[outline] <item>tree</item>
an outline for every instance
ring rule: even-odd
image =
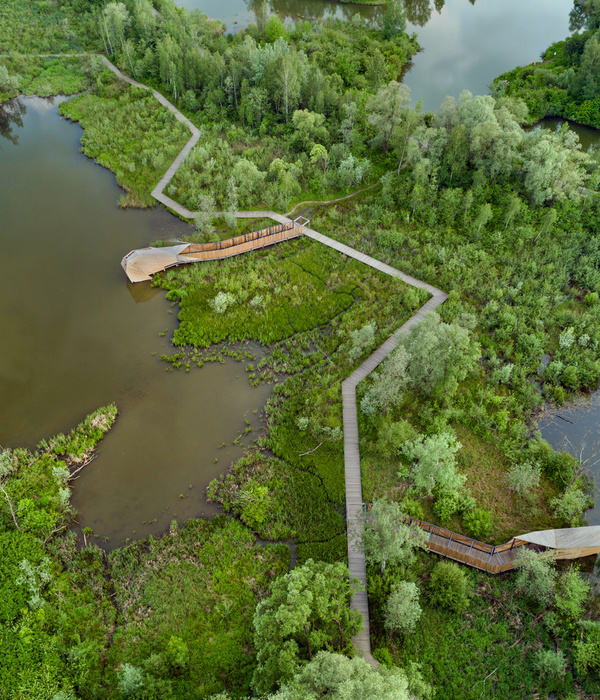
[[[524,498],[532,495],[532,491],[538,488],[541,474],[541,468],[537,464],[528,461],[512,466],[510,469],[507,477],[510,488],[520,496]]]
[[[325,175],[329,159],[329,155],[326,148],[320,144],[315,144],[311,150],[310,154],[310,158],[312,163],[323,168],[322,188],[323,196],[325,191]]]
[[[159,62],[159,67],[161,79],[166,83],[172,86],[173,95],[176,100],[181,91],[182,81],[182,73],[183,67],[182,52],[180,47],[168,33],[164,38],[157,43]]]
[[[400,346],[385,359],[378,374],[374,375],[374,382],[361,401],[361,410],[367,415],[374,415],[380,411],[385,413],[393,407],[399,405],[402,401],[407,381],[407,367],[409,363],[409,354],[403,346]]]
[[[406,27],[406,18],[403,11],[403,6],[400,0],[388,0],[383,17],[382,24],[383,24],[382,31],[384,39],[391,39],[404,31]]]
[[[561,574],[557,581],[556,587],[555,602],[556,610],[571,620],[578,620],[583,614],[585,603],[589,595],[591,588],[589,583],[579,575],[579,569],[575,566],[573,566]]]
[[[234,229],[234,235],[236,230],[238,207],[238,187],[237,187],[235,178],[232,174],[228,182],[227,195],[227,210],[224,217],[228,226]]]
[[[302,65],[297,52],[288,51],[279,59],[277,77],[277,84],[282,96],[285,107],[286,123],[288,122],[290,104],[295,103],[300,93],[301,83]]]
[[[130,15],[125,5],[120,2],[111,2],[104,7],[101,20],[101,32],[110,50],[110,53],[115,53],[116,45],[120,43],[122,47],[125,38],[125,33],[130,21]]]
[[[368,121],[376,128],[377,132],[372,145],[380,146],[385,154],[393,134],[403,121],[404,112],[410,102],[410,89],[405,85],[391,80],[387,85],[383,86],[373,95],[368,100],[365,108],[368,115]]]
[[[277,682],[284,683],[290,682],[306,663],[311,661],[317,652],[325,648],[342,653],[351,649],[351,637],[362,628],[362,616],[360,611],[350,611],[350,599],[360,586],[358,579],[350,580],[347,566],[340,563],[330,564],[310,559],[303,565],[298,566],[272,584],[271,595],[258,604],[254,615],[255,641],[258,663],[253,679],[255,692],[264,693],[271,691]]]
[[[292,121],[295,128],[294,141],[299,150],[304,150],[308,152],[316,143],[319,144],[328,139],[328,131],[324,124],[325,119],[324,115],[306,110],[296,110],[293,114]]]
[[[478,228],[477,229],[477,233],[479,233],[482,227],[486,225],[492,217],[493,213],[491,205],[488,203],[484,203],[479,209],[475,222],[475,224]]]
[[[415,439],[407,441],[402,450],[403,454],[413,463],[409,469],[401,468],[399,474],[401,478],[409,477],[417,489],[424,491],[431,496],[437,485],[447,492],[455,493],[460,490],[466,480],[466,476],[457,472],[455,454],[460,450],[462,446],[455,436],[449,433],[441,433],[429,436],[422,435]]]
[[[253,205],[253,200],[261,190],[266,177],[266,173],[259,170],[255,163],[245,158],[239,158],[236,162],[233,168],[232,174],[236,181],[238,188],[238,197],[242,207]]]
[[[413,696],[409,694],[408,683],[403,671],[397,668],[389,670],[384,667],[372,668],[364,659],[357,657],[350,659],[344,656],[321,650],[315,657],[296,677],[273,696],[271,700],[365,700],[369,698],[380,700],[409,700]]]
[[[403,634],[414,632],[417,623],[422,614],[422,610],[419,601],[419,590],[416,584],[408,581],[403,581],[395,587],[385,606],[384,619],[385,628],[391,633],[395,632]]]
[[[457,391],[458,382],[465,379],[473,370],[481,354],[479,343],[473,341],[467,328],[456,322],[449,324],[442,322],[440,316],[434,312],[430,312],[420,323],[412,327],[409,333],[401,341],[402,346],[406,349],[411,359],[406,370],[410,385],[424,394],[430,396],[436,393],[446,399]],[[463,323],[468,324],[468,320],[463,318]]]
[[[381,572],[382,577],[388,562],[406,566],[414,561],[414,550],[423,544],[425,537],[424,531],[417,526],[406,524],[400,505],[395,502],[380,500],[373,503],[370,510],[362,513],[357,520],[357,530],[349,535],[355,539],[360,551],[364,552],[367,563],[381,563]]]
[[[522,206],[522,201],[516,193],[511,193],[504,213],[505,229],[511,224],[515,217],[520,211]]]
[[[216,216],[215,202],[213,196],[203,194],[198,197],[198,210],[194,219],[194,223],[198,232],[207,240],[214,231],[214,226],[213,222]]]
[[[515,581],[516,587],[528,596],[543,605],[549,605],[553,598],[555,586],[556,572],[553,567],[553,560],[541,557],[532,550],[523,547],[518,550],[516,564],[519,570]]]

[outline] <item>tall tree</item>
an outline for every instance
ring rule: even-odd
[[[277,579],[272,586],[270,596],[259,602],[254,616],[255,642],[258,663],[253,680],[254,691],[262,694],[271,691],[277,682],[288,683],[322,648],[343,653],[351,649],[351,636],[362,628],[362,614],[357,610],[350,611],[350,600],[361,584],[357,579],[349,579],[348,567],[341,563],[331,564],[310,559],[306,563],[293,569],[290,573]]]
[[[380,146],[385,154],[393,134],[403,121],[406,109],[410,102],[410,89],[405,85],[391,80],[387,85],[381,87],[376,94],[371,96],[366,105],[368,120],[376,129],[377,133],[373,141],[373,145]]]
[[[373,502],[371,509],[362,513],[358,518],[355,531],[350,534],[355,540],[360,550],[364,552],[367,563],[381,564],[380,572],[382,577],[387,563],[398,564],[405,566],[410,565],[414,559],[414,550],[425,542],[425,532],[416,526],[406,524],[401,506],[397,503],[383,500]]]

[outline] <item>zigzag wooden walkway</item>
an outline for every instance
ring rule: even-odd
[[[305,226],[303,233],[317,241],[384,273],[401,279],[406,283],[426,290],[432,297],[342,383],[347,524],[350,532],[363,506],[356,401],[356,385],[376,368],[396,347],[402,334],[445,301],[448,295],[434,287]],[[429,531],[428,550],[491,573],[499,573],[513,568],[517,550],[522,547],[534,548],[538,552],[554,550],[548,554],[557,558],[574,558],[600,552],[600,527],[595,527],[554,530],[530,533],[499,547],[490,546],[426,523],[417,523]],[[348,536],[348,554],[350,573],[364,584],[365,591],[357,593],[351,602],[351,608],[360,610],[363,616],[363,628],[360,634],[353,638],[354,644],[371,664],[378,665],[371,653],[365,557],[358,549],[353,538]],[[193,213],[164,194],[164,189],[201,135],[199,130],[159,93],[153,90],[156,99],[174,113],[177,119],[188,126],[192,136],[151,194],[160,202],[185,218],[193,218]],[[270,217],[283,225],[280,234],[293,221],[287,216],[265,211],[247,211],[236,214],[239,218],[258,217]],[[150,89],[124,75],[105,58],[110,69],[128,83],[146,89]],[[186,252],[187,257],[207,255],[212,252],[207,247],[198,252],[190,247]],[[242,246],[249,241],[232,245]]]

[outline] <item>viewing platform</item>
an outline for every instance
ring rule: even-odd
[[[133,250],[122,259],[121,264],[128,278],[132,283],[150,280],[153,274],[178,265],[213,260],[221,260],[299,237],[310,222],[302,217],[297,218],[263,229],[222,241],[202,244],[184,243],[172,246],[146,248]]]

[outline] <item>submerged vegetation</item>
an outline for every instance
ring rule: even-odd
[[[587,32],[554,47],[553,66],[517,70],[508,84],[497,81],[493,96],[447,99],[436,115],[410,107],[410,92],[397,80],[418,44],[404,32],[404,16],[391,1],[379,26],[333,20],[287,26],[258,6],[255,23],[233,37],[198,12],[186,13],[167,0],[96,4],[82,0],[36,2],[31,14],[22,0],[10,0],[0,8],[0,44],[5,50],[52,51],[102,47],[122,69],[167,94],[202,130],[202,137],[166,191],[198,214],[199,235],[211,235],[218,209],[229,226],[239,209],[288,208],[304,199],[322,200],[379,183],[349,200],[306,210],[314,228],[449,292],[448,301],[403,337],[397,350],[357,388],[364,499],[373,500],[372,519],[386,537],[361,537],[367,555],[373,646],[381,671],[344,657],[359,621],[346,605],[353,588],[347,572],[341,381],[426,301],[426,293],[305,239],[235,259],[173,270],[156,278],[180,312],[172,365],[189,367],[212,344],[256,339],[270,348],[249,371],[249,381],[277,383],[265,411],[265,431],[237,464],[210,484],[208,496],[227,513],[106,554],[65,531],[73,519],[68,482],[115,419],[114,406],[94,414],[72,433],[41,444],[35,453],[5,449],[0,460],[1,635],[0,686],[6,697],[51,698],[219,698],[271,693],[273,698],[342,697],[342,689],[357,698],[453,698],[598,695],[600,667],[600,610],[581,571],[525,554],[517,572],[494,578],[421,553],[408,529],[388,526],[405,513],[496,544],[532,530],[583,524],[594,486],[575,456],[553,451],[533,430],[536,412],[546,403],[557,405],[600,384],[599,160],[581,149],[573,132],[524,131],[522,126],[545,114],[588,109],[596,96],[596,1],[576,5],[573,17]],[[78,89],[93,84],[92,92],[62,105],[63,114],[82,123],[84,152],[113,170],[127,193],[121,204],[152,205],[149,193],[188,138],[187,130],[145,90],[124,86],[92,60],[10,57],[0,67],[2,99],[24,90]],[[280,540],[295,542],[295,567],[289,572],[289,549]]]

